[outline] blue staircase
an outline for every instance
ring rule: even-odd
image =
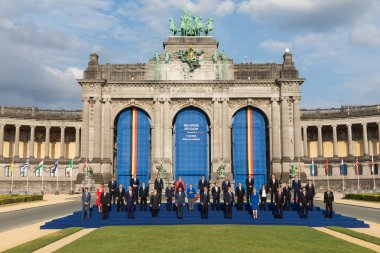
[[[235,207],[233,210],[233,219],[224,219],[224,205],[221,203],[222,211],[212,211],[210,205],[208,219],[201,219],[200,208],[196,202],[196,207],[194,211],[187,211],[187,205],[184,209],[184,219],[177,219],[176,211],[166,211],[166,203],[162,203],[157,219],[152,220],[150,211],[145,212],[139,211],[138,205],[135,214],[135,219],[127,219],[127,212],[116,212],[116,206],[113,205],[107,220],[102,220],[101,213],[98,212],[96,206],[92,207],[91,220],[81,220],[81,211],[78,211],[64,217],[53,220],[42,225],[40,229],[62,229],[70,227],[98,228],[105,226],[119,226],[142,225],[186,225],[203,224],[216,225],[230,224],[253,225],[291,225],[316,227],[335,226],[350,228],[367,228],[370,226],[362,221],[355,218],[349,217],[334,213],[331,219],[324,217],[324,211],[316,207],[308,213],[308,219],[300,219],[298,212],[298,206],[292,206],[293,211],[284,211],[284,215],[283,219],[278,219],[274,218],[273,207],[270,203],[266,211],[258,211],[258,220],[251,219],[250,206],[246,205],[243,211],[237,211]]]

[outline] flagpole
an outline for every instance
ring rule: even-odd
[[[28,182],[29,184],[28,180],[29,182],[28,178],[29,174],[28,168],[29,170],[29,166],[27,166],[26,171],[27,175],[26,180],[26,193],[29,194],[28,187]]]
[[[359,178],[359,173],[360,175],[359,170],[359,168],[357,172],[359,172],[357,173],[358,175],[357,174],[358,178],[358,186],[357,184],[358,192],[360,187]]]
[[[70,168],[70,190],[71,188],[70,193],[71,195],[73,193],[72,182],[72,176],[73,172],[72,174],[72,168]]]
[[[40,168],[41,172],[41,192],[43,195],[43,182],[44,184],[43,177],[43,165],[41,169]]]
[[[59,185],[58,181],[59,181],[58,177],[59,175],[58,170],[58,166],[56,169],[56,194],[58,194],[59,193],[58,188],[59,188],[58,183]]]
[[[12,173],[11,184],[11,194],[13,194],[13,173],[14,175],[13,171],[14,169],[13,167],[11,173]],[[14,163],[13,166],[14,167]],[[13,163],[13,162],[12,161],[12,163]]]

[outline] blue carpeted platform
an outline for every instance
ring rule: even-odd
[[[101,213],[98,212],[96,207],[92,208],[92,213],[91,220],[81,220],[81,211],[75,212],[73,214],[47,222],[41,229],[61,229],[71,227],[75,227],[96,228],[104,226],[118,226],[141,225],[179,225],[202,224],[218,225],[227,224],[256,225],[293,225],[317,227],[333,226],[337,226],[349,228],[368,228],[369,226],[362,221],[355,218],[344,216],[334,213],[333,218],[329,219],[324,217],[324,211],[314,207],[314,211],[310,212],[307,219],[301,219],[298,214],[298,207],[293,206],[294,211],[284,211],[284,219],[275,219],[272,211],[272,207],[269,203],[267,211],[258,211],[258,220],[251,219],[250,208],[247,204],[244,211],[238,211],[234,207],[232,219],[224,219],[224,211],[213,211],[209,208],[209,219],[201,219],[200,212],[196,205],[196,210],[189,211],[184,207],[184,219],[177,219],[175,210],[170,212],[166,210],[165,202],[161,207],[157,220],[152,220],[150,211],[144,212],[139,211],[138,205],[135,214],[135,219],[131,220],[127,219],[127,213],[123,212],[116,212],[116,206],[112,206],[108,220],[102,220]]]

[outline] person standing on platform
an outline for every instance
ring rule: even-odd
[[[234,192],[233,194],[232,189],[230,185],[227,189],[227,191],[224,195],[225,211],[225,218],[228,219],[232,219],[232,208],[234,204]]]
[[[211,191],[213,200],[212,209],[213,210],[221,211],[220,210],[220,201],[221,189],[218,185],[218,181],[216,181],[214,185],[214,186]]]
[[[146,212],[147,210],[147,199],[149,196],[149,187],[145,186],[145,182],[142,182],[142,186],[141,184],[139,191],[140,203],[140,211],[142,211]]]
[[[284,193],[283,195],[282,190],[280,186],[277,188],[277,192],[275,194],[275,203],[274,201],[275,209],[275,218],[279,218],[282,219],[283,217],[284,198]]]
[[[210,201],[210,197],[209,192],[207,187],[205,186],[202,191],[202,194],[200,194],[201,213],[201,218],[204,219],[208,219],[208,206]]]
[[[224,196],[228,191],[228,187],[231,187],[231,184],[227,177],[226,177],[224,181],[222,183],[222,189]]]
[[[124,212],[124,202],[125,190],[122,185],[123,184],[119,184],[119,188],[117,188],[116,193],[115,191],[117,202],[117,212]]]
[[[290,211],[291,209],[291,189],[288,182],[286,182],[286,186],[283,188],[283,192],[285,200],[285,210]]]
[[[86,219],[85,218],[85,213],[87,216],[88,220],[90,220],[90,211],[91,199],[91,195],[88,191],[88,187],[86,187],[85,186],[84,191],[82,194],[82,220]]]
[[[101,209],[102,207],[100,200],[101,194],[103,194],[105,189],[104,190],[104,185],[102,182],[97,189],[97,193],[96,193],[97,195],[96,204],[98,207],[98,211],[101,212],[103,211]]]
[[[187,190],[188,205],[188,209],[189,211],[193,211],[194,209],[195,197],[195,193],[196,195],[195,189],[194,189],[192,184],[189,184],[189,188]]]
[[[132,186],[129,186],[128,190],[125,195],[125,205],[128,213],[127,215],[128,219],[134,219],[134,213],[136,202],[135,203],[135,198]]]
[[[200,181],[199,179],[198,188],[200,195],[203,194],[204,188],[205,187],[207,187],[208,190],[209,185],[207,180],[205,180],[205,176],[203,175],[202,174]]]
[[[267,193],[265,184],[263,184],[259,192],[260,200],[260,211],[262,211],[262,210],[266,211],[267,207]]]
[[[246,194],[247,202],[249,205],[250,201],[250,196],[252,192],[254,185],[254,180],[252,175],[249,175],[245,181],[246,187]]]
[[[242,187],[242,185],[239,181],[238,186],[237,188],[236,186],[235,193],[237,201],[237,209],[238,211],[242,211],[244,207],[244,203],[245,191],[244,187]]]
[[[186,196],[184,192],[182,192],[183,188],[181,187],[179,187],[178,190],[178,192],[176,192],[175,198],[177,210],[177,215],[178,219],[183,219],[183,209],[185,205],[185,198]]]
[[[258,219],[257,211],[259,204],[259,195],[257,193],[255,188],[253,188],[252,193],[250,195],[250,202],[252,209],[252,218],[254,219]]]
[[[275,198],[272,198],[276,195],[278,186],[279,184],[278,180],[274,177],[276,176],[272,174],[272,176],[271,180],[269,180],[268,184],[268,188],[270,192],[271,196],[271,203],[273,203],[273,199]]]
[[[131,188],[132,186],[132,190],[134,194],[135,199],[134,202],[137,203],[138,203],[139,192],[139,188],[140,182],[136,175],[132,178],[131,177],[130,184]],[[136,212],[136,206],[135,204],[134,209]]]
[[[297,175],[296,175],[292,182],[292,187],[294,191],[294,197],[293,195],[294,203],[294,204],[298,204],[299,202],[299,197],[301,189],[301,182],[298,177]]]
[[[328,218],[332,218],[333,208],[334,197],[333,193],[330,189],[330,187],[328,187],[326,192],[324,194],[324,203],[326,207],[325,217]]]
[[[111,199],[112,199],[112,203],[115,205],[116,195],[117,183],[114,176],[113,178],[112,176],[112,178],[108,183],[109,194]],[[111,201],[110,202],[111,204]]]
[[[174,186],[176,192],[180,191],[179,190],[179,188],[181,188],[183,193],[184,191],[185,193],[186,189],[185,182],[183,181],[181,177],[180,176],[175,184],[175,188]]]
[[[108,211],[110,204],[111,200],[110,199],[110,194],[109,194],[107,189],[106,188],[102,194],[101,192],[100,199],[100,203],[102,207],[101,206],[102,214],[102,218],[103,220],[108,219]]]
[[[174,195],[174,189],[171,185],[171,183],[169,183],[165,191],[165,196],[167,203],[166,202],[167,211],[172,211],[173,207],[172,208],[172,203]]]
[[[157,194],[160,202],[161,204],[162,191],[164,188],[163,180],[160,178],[160,174],[158,173],[155,180],[154,185],[154,189],[157,190]]]
[[[314,208],[313,201],[315,194],[315,189],[314,185],[313,185],[311,180],[308,180],[308,184],[306,186],[306,190],[308,194],[309,200],[309,207],[310,211],[313,211],[313,206]]]
[[[156,189],[154,189],[153,193],[150,198],[150,204],[152,215],[152,219],[157,219],[157,215],[160,207],[160,202],[158,194]]]
[[[305,187],[303,187],[299,197],[300,199],[300,217],[302,218],[306,218],[308,217],[309,201],[309,194],[307,192]]]

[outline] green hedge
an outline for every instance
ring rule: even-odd
[[[10,204],[14,203],[27,202],[39,200],[43,200],[43,195],[7,195],[2,195],[0,199],[0,205]]]
[[[367,201],[380,202],[380,194],[378,193],[369,194],[371,193],[365,193],[361,194],[357,193],[358,194],[347,194],[345,195],[345,199],[363,200]]]

